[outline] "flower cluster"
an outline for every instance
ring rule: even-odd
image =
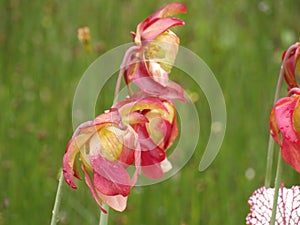
[[[271,134],[275,140],[281,148],[281,153],[284,160],[290,165],[300,174],[300,101],[300,89],[297,80],[296,76],[299,75],[299,66],[298,61],[300,53],[300,43],[298,42],[290,47],[283,55],[282,69],[282,73],[288,86],[288,90],[287,97],[282,98],[277,101],[274,105],[271,112],[270,117],[270,128]]]
[[[147,178],[158,179],[173,167],[166,157],[166,153],[178,135],[178,130],[176,120],[176,110],[173,102],[174,98],[185,102],[183,88],[178,84],[169,80],[169,75],[178,50],[179,38],[169,28],[185,24],[181,19],[171,17],[175,14],[187,12],[185,6],[180,3],[171,3],[154,13],[138,25],[135,33],[132,32],[134,44],[125,54],[120,70],[120,77],[124,77],[128,88],[129,97],[113,104],[111,108],[91,121],[84,122],[77,128],[67,146],[63,161],[63,175],[69,186],[76,190],[75,177],[80,179],[77,163],[77,157],[79,157],[81,169],[84,175],[85,181],[97,203],[103,211],[102,202],[119,211],[123,211],[126,207],[127,199],[131,189],[137,181],[138,177],[142,172]],[[130,87],[131,82],[137,86],[137,91],[133,92]],[[119,86],[117,82],[115,98],[117,97]],[[130,175],[128,167],[133,168],[134,172]]]

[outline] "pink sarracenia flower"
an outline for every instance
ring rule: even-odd
[[[288,89],[294,88],[295,87],[299,87],[299,85],[296,78],[297,74],[299,76],[300,69],[300,65],[298,62],[300,54],[300,42],[297,42],[289,47],[284,53],[282,57],[282,66],[284,77],[288,85]]]
[[[159,96],[163,98],[185,101],[182,87],[176,83],[169,81],[168,74],[170,72],[175,60],[178,51],[179,39],[176,34],[169,30],[170,28],[175,26],[184,25],[184,23],[181,19],[170,17],[175,14],[187,12],[185,6],[181,3],[171,3],[149,16],[137,26],[136,33],[132,32],[133,40],[135,45],[127,50],[124,57],[120,72],[125,78],[126,83],[128,84],[132,82],[143,92],[153,96]]]
[[[300,224],[300,186],[294,186],[289,189],[282,186],[279,188],[279,193],[276,212],[276,225],[293,225]],[[249,205],[251,206],[250,211],[246,218],[246,224],[251,225],[263,225],[270,224],[271,217],[272,213],[274,194],[274,188],[262,187],[254,191],[248,201]]]
[[[101,201],[118,211],[123,211],[126,207],[127,198],[131,188],[135,184],[137,173],[131,179],[126,170],[127,166],[133,163],[134,157],[132,149],[137,149],[136,132],[129,126],[124,126],[121,118],[117,110],[113,109],[112,110],[99,116],[92,121],[82,124],[75,132],[66,149],[66,152],[63,158],[63,172],[65,180],[71,188],[77,189],[74,181],[74,177],[80,179],[79,173],[77,169],[76,156],[80,154],[81,168],[84,173],[85,180],[94,198],[102,210],[104,210],[101,206]]]
[[[270,116],[270,130],[271,134],[276,142],[278,143],[281,148],[281,153],[284,160],[290,165],[298,172],[300,173],[300,91],[298,88],[298,93],[295,88],[290,90],[295,92],[289,97],[286,97],[281,99],[276,102],[272,109]]]
[[[113,106],[113,107],[118,109],[121,115],[125,118],[130,118],[127,116],[133,113],[144,117],[145,119],[140,119],[141,122],[133,124],[130,120],[123,123],[129,123],[138,135],[138,142],[141,152],[141,167],[144,174],[148,177],[154,179],[161,178],[165,172],[171,169],[171,165],[166,158],[166,152],[171,145],[172,145],[178,134],[178,130],[176,120],[176,111],[174,105],[171,101],[163,99],[151,97],[144,97],[140,98],[130,98],[120,102]]]
[[[126,208],[127,196],[129,195],[131,187],[135,184],[140,173],[141,169],[146,176],[153,179],[158,179],[162,177],[165,172],[171,169],[171,165],[166,158],[166,151],[172,144],[178,135],[178,131],[176,121],[176,111],[172,102],[168,100],[150,97],[141,97],[139,98],[132,98],[121,101],[115,104],[110,111],[100,115],[90,122],[83,123],[75,132],[67,147],[63,160],[63,172],[65,180],[71,188],[76,189],[74,177],[80,179],[76,161],[78,155],[81,162],[81,168],[84,174],[85,180],[94,198],[102,210],[101,202],[105,203],[115,210],[122,211]],[[131,178],[126,170],[129,165],[135,165],[135,171]]]

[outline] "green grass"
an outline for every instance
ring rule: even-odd
[[[272,102],[282,51],[299,38],[300,2],[291,0],[281,1],[277,0],[253,1],[240,0],[222,1],[212,0],[192,1],[184,1],[188,9],[188,14],[180,16],[186,21],[186,26],[175,30],[181,38],[181,44],[197,53],[209,66],[214,72],[224,92],[228,114],[228,125],[225,139],[218,157],[206,171],[200,173],[197,168],[208,137],[210,112],[203,94],[199,90],[200,100],[196,103],[200,114],[201,132],[198,148],[190,161],[178,174],[165,182],[150,186],[134,188],[129,198],[128,209],[122,213],[111,211],[109,225],[119,224],[150,225],[154,224],[177,225],[198,225],[244,224],[245,217],[249,210],[247,199],[255,189],[263,185],[265,170],[268,133],[268,117]],[[167,1],[112,0],[108,1],[94,0],[82,3],[71,1],[31,1],[5,0],[0,3],[0,107],[0,225],[23,224],[49,224],[57,185],[57,177],[66,145],[72,133],[71,115],[73,95],[77,84],[88,65],[99,56],[112,48],[131,41],[130,31],[135,29],[136,25],[148,15],[167,3]],[[61,224],[97,224],[99,211],[83,182],[77,182],[80,190],[74,191],[65,185],[60,214]],[[77,28],[84,25],[90,26],[94,48],[98,50],[88,57],[77,39]],[[283,179],[287,186],[299,183],[299,175],[289,167],[285,165]],[[110,105],[113,92],[112,81],[98,104],[99,113]],[[175,79],[189,89],[197,91],[195,85],[174,74]],[[251,180],[246,179],[245,172],[249,167],[255,169],[255,177]]]

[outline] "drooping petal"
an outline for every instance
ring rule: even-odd
[[[84,165],[81,165],[82,170],[84,173],[85,181],[87,185],[88,186],[90,191],[96,202],[100,208],[104,213],[108,213],[107,212],[102,206],[99,200],[99,197],[95,189],[91,179],[88,173],[85,169]]]
[[[141,38],[141,42],[146,41],[151,41],[158,37],[159,35],[163,33],[170,28],[176,26],[185,25],[184,21],[181,20],[177,18],[160,18],[151,23],[142,33]]]
[[[125,196],[125,197],[121,195],[109,196],[105,195],[100,192],[99,192],[96,190],[97,193],[104,203],[108,205],[110,207],[117,211],[121,212],[125,210],[127,205],[127,198],[129,197]]]
[[[76,157],[78,153],[84,144],[88,141],[91,136],[92,135],[86,134],[80,134],[80,135],[72,137],[72,138],[69,142],[66,148],[66,153],[64,154],[63,161],[63,172],[64,178],[67,184],[74,189],[76,189],[77,188],[74,180],[74,176],[80,179],[79,173],[76,167]]]
[[[110,207],[118,211],[124,211],[126,207],[127,201],[127,196],[125,197],[121,195],[109,196],[106,195],[100,192],[95,189],[94,185],[89,175],[85,169],[83,165],[82,164],[82,169],[84,173],[87,186],[88,186],[91,193],[101,210],[105,213],[107,213],[107,211],[103,208],[101,203],[99,199],[100,199],[106,204]]]
[[[179,100],[183,102],[187,102],[184,96],[184,91],[182,87],[178,84],[174,82],[170,81],[164,86],[160,84],[154,80],[150,77],[141,77],[143,78],[133,79],[133,81],[140,89],[140,90],[149,95],[163,98],[168,99],[175,99]],[[136,96],[140,95],[138,91],[135,95]]]
[[[283,57],[283,61],[284,77],[290,89],[294,87],[298,87],[299,86],[296,78],[297,66],[297,62],[299,58],[300,54],[300,42],[297,42],[288,48],[284,53],[282,59]]]
[[[94,171],[94,183],[96,190],[106,195],[112,196],[116,195],[120,195],[127,196],[130,192],[130,178],[126,170],[120,162],[112,162],[103,158],[99,155],[95,156],[90,156],[90,160]]]
[[[300,132],[300,99],[299,97],[295,106],[292,118],[293,118],[293,124],[294,128],[298,134],[299,136]]]
[[[277,103],[276,103],[274,107],[275,109],[275,114],[277,125],[284,138],[292,142],[296,142],[300,140],[299,139],[298,135],[295,130],[293,124],[293,117],[292,119],[294,109],[297,102],[297,98],[293,97],[287,97],[282,99]]]
[[[286,162],[288,164],[294,168],[299,174],[300,172],[300,142],[296,143],[293,143],[286,139],[283,139],[282,143],[281,152],[283,158]]]
[[[145,30],[156,21],[162,18],[167,18],[179,13],[185,13],[186,11],[186,7],[181,3],[171,3],[167,5],[154,13],[148,17],[137,26],[137,31],[135,35],[134,36],[134,40],[136,44],[140,44],[142,40],[146,40],[145,39],[143,36],[143,31]]]
[[[145,23],[147,23],[150,21],[151,21],[156,18],[161,18],[170,17],[177,14],[182,13],[186,13],[187,11],[185,5],[181,3],[177,2],[173,2],[168,4],[164,7],[160,9],[151,15],[146,19],[145,18]]]
[[[280,130],[279,130],[276,120],[275,111],[275,107],[273,107],[271,111],[269,119],[270,127],[270,133],[275,141],[276,141],[279,146],[281,146]]]
[[[162,169],[160,163],[155,163],[157,164],[154,164],[146,166],[143,165],[142,168],[142,170],[145,176],[151,179],[158,179],[162,178],[164,174]],[[143,156],[143,153],[142,154]]]

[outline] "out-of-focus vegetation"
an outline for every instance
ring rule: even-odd
[[[191,91],[199,92],[199,99],[196,103],[199,110],[201,130],[198,148],[190,161],[178,174],[165,182],[150,186],[134,188],[129,198],[127,211],[120,213],[111,210],[109,224],[151,225],[155,224],[176,225],[198,225],[244,224],[245,217],[249,210],[247,199],[255,189],[263,185],[265,170],[268,133],[268,116],[273,100],[273,95],[280,66],[281,54],[288,46],[299,40],[300,2],[292,0],[259,0],[249,1],[245,0],[229,1],[205,0],[198,1],[186,0],[188,14],[179,16],[186,21],[186,26],[175,29],[181,40],[181,44],[198,54],[214,72],[224,92],[228,114],[228,123],[226,135],[220,152],[213,164],[205,171],[200,173],[198,167],[210,130],[209,116],[210,112],[204,96],[194,84],[179,76],[173,75],[175,80]],[[57,185],[57,178],[66,145],[73,131],[71,115],[73,95],[77,84],[88,65],[100,55],[117,46],[131,41],[130,31],[135,29],[137,24],[150,14],[168,3],[167,1],[114,0],[110,1],[97,0],[85,1],[35,1],[5,0],[0,3],[0,121],[0,225],[37,224],[49,224]],[[84,182],[77,182],[80,190],[74,191],[64,185],[59,224],[97,224],[99,211]],[[94,52],[88,56],[77,39],[77,29],[81,26],[90,26]],[[111,81],[97,106],[99,113],[111,105],[115,79]],[[286,185],[299,184],[299,175],[289,167],[285,165],[283,179]]]

